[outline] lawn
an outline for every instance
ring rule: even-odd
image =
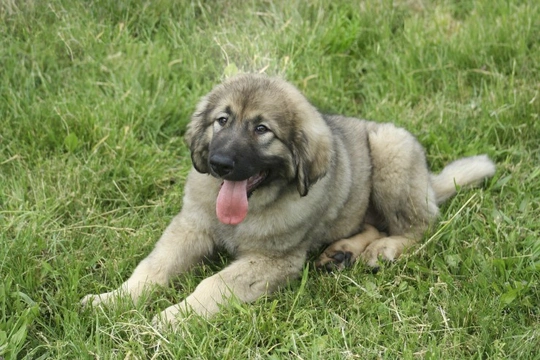
[[[0,11],[0,359],[237,359],[252,358],[285,359],[540,359],[540,5],[537,1],[469,0],[388,0],[366,1],[334,0],[281,1],[93,0],[3,0]],[[183,299],[203,279],[232,260],[225,255],[174,280],[169,288],[157,288],[136,306],[126,301],[113,308],[80,308],[79,301],[84,295],[112,290],[122,283],[145,256],[182,205],[183,185],[192,162],[182,136],[198,99],[224,78],[237,72],[263,72],[284,77],[296,85],[320,110],[399,124],[413,133],[426,148],[429,165],[435,172],[457,157],[486,153],[497,163],[497,174],[477,190],[463,190],[441,207],[440,221],[412,252],[374,274],[361,264],[341,272],[323,274],[307,263],[301,279],[252,304],[233,304],[211,320],[189,319],[174,332],[152,328],[150,320],[157,312]]]

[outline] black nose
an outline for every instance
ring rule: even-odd
[[[223,177],[228,175],[232,173],[234,169],[234,160],[230,157],[223,155],[219,154],[215,154],[211,156],[209,161],[212,171],[218,175],[218,176]]]

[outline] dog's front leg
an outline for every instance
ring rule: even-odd
[[[265,294],[270,293],[289,280],[298,276],[305,261],[306,251],[299,251],[292,254],[276,256],[268,256],[257,254],[245,255],[218,273],[204,280],[196,287],[195,291],[179,304],[171,306],[153,318],[156,325],[169,324],[173,325],[183,318],[192,313],[205,317],[210,317],[219,311],[219,306],[228,303],[232,297],[243,303],[252,302]]]
[[[153,251],[143,260],[138,265],[129,279],[122,284],[118,289],[105,293],[96,295],[92,294],[85,296],[81,301],[82,305],[90,304],[94,305],[114,303],[120,296],[130,296],[135,302],[145,289],[153,285],[166,285],[171,277],[185,271],[204,257],[210,254],[215,246],[213,240],[206,230],[197,227],[198,221],[186,218],[181,212],[173,220],[157,243]]]

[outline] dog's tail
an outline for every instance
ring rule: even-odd
[[[438,174],[431,174],[431,183],[436,195],[436,200],[439,205],[441,203],[457,193],[456,186],[465,187],[478,185],[485,179],[493,176],[496,170],[495,165],[486,155],[480,155],[478,156],[468,157],[457,160],[449,164]]]

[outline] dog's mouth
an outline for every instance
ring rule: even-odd
[[[262,171],[257,174],[245,180],[239,181],[224,180],[219,191],[216,203],[216,213],[219,220],[225,224],[236,225],[242,222],[247,215],[248,209],[248,199],[257,188],[265,181],[268,176],[268,171]]]
[[[254,175],[248,179],[247,180],[247,193],[248,199],[253,193],[264,181],[268,176],[268,171],[262,171],[256,175]]]

